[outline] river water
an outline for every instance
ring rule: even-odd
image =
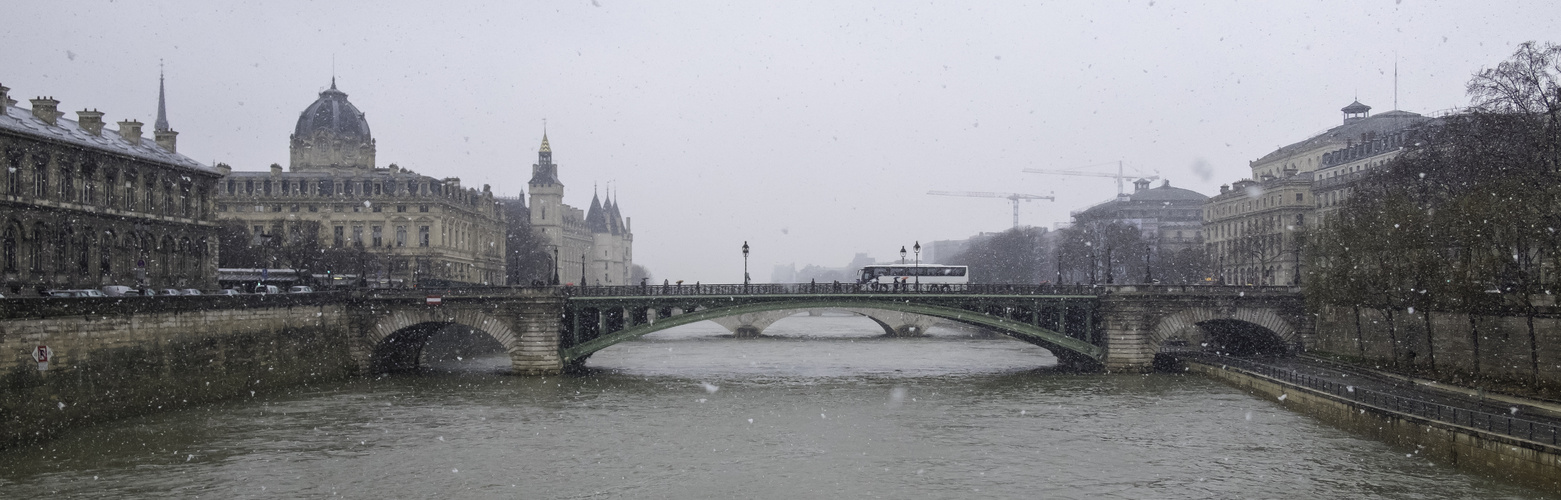
[[[1353,436],[1219,383],[1196,376],[1067,374],[1045,369],[1056,361],[1047,351],[1021,342],[964,330],[934,329],[930,338],[893,339],[864,317],[796,316],[772,325],[761,339],[735,339],[710,322],[659,333],[602,351],[591,358],[587,375],[537,378],[494,375],[506,360],[492,356],[462,357],[425,374],[350,381],[119,421],[79,430],[40,446],[0,453],[0,498],[85,497],[281,498],[343,496],[353,498],[1277,498],[1560,498],[1434,464],[1412,452]]]

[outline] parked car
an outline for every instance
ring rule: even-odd
[[[47,290],[44,292],[46,297],[102,297],[106,296],[101,291],[93,289],[60,289],[56,290]]]
[[[282,293],[278,286],[270,285],[257,285],[254,289],[254,293],[259,294],[277,294]]]
[[[288,293],[296,294],[299,293],[311,293],[314,291],[312,287],[306,286],[293,286],[289,288]]]
[[[157,290],[147,288],[149,289],[140,289],[138,295],[145,296],[155,296],[160,294],[155,291]]]
[[[139,292],[132,287],[120,285],[109,285],[101,288],[101,290],[105,296],[117,297],[120,296],[134,296],[139,295]]]
[[[218,295],[240,295],[243,293],[238,290],[234,289],[220,289],[213,294]]]
[[[191,288],[192,289],[183,289],[179,291],[181,295],[191,296],[195,296],[202,295],[202,292],[200,290]]]
[[[160,295],[168,295],[173,296],[182,295],[179,289],[173,289],[165,289],[161,290]]]

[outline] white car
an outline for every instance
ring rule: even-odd
[[[184,289],[180,290],[180,294],[188,296],[195,296],[202,295],[202,292],[200,290],[191,288],[192,289]]]
[[[288,293],[296,294],[299,293],[311,293],[314,291],[312,287],[306,286],[293,286],[289,288]]]

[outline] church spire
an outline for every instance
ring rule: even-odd
[[[159,92],[157,112],[157,118],[154,125],[154,131],[170,131],[171,129],[166,117],[165,95],[164,86],[164,77],[163,72],[160,67],[159,82]]]

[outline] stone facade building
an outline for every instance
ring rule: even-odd
[[[589,209],[582,210],[563,203],[564,186],[559,179],[558,166],[553,163],[550,145],[545,131],[529,185],[531,225],[543,234],[555,251],[561,284],[575,283],[594,285],[629,285],[633,260],[633,237],[630,219],[623,217],[616,201],[610,198],[604,203],[594,193]]]
[[[1318,196],[1321,188],[1331,200],[1338,197],[1337,190],[1345,188],[1339,176],[1361,171],[1362,152],[1401,146],[1403,132],[1431,119],[1419,114],[1395,110],[1371,116],[1369,107],[1357,101],[1341,109],[1344,117],[1342,124],[1305,140],[1280,148],[1250,163],[1253,177],[1222,186],[1220,194],[1210,198],[1203,208],[1205,243],[1214,272],[1224,283],[1262,285],[1293,285],[1301,283],[1301,252],[1305,245],[1307,228],[1318,221],[1319,210],[1326,204]],[[1370,162],[1379,162],[1384,159],[1373,157]]]
[[[44,289],[95,288],[109,284],[157,288],[214,288],[216,284],[216,230],[210,200],[221,172],[177,153],[176,133],[168,124],[161,81],[157,118],[151,138],[143,136],[141,121],[119,121],[117,130],[105,128],[104,113],[94,110],[76,111],[76,120],[64,119],[57,100],[46,97],[31,99],[31,110],[18,107],[6,87],[0,86],[0,226],[0,274],[7,294],[31,294]]]
[[[1164,255],[1202,246],[1202,206],[1209,197],[1194,191],[1170,186],[1167,180],[1160,187],[1151,188],[1150,180],[1140,179],[1134,183],[1135,191],[1131,194],[1124,194],[1112,200],[1073,213],[1074,224],[1086,224],[1098,221],[1128,223],[1138,228],[1157,254]]]
[[[505,245],[503,214],[488,185],[480,189],[463,188],[458,178],[436,179],[393,165],[375,166],[376,146],[363,113],[347,100],[347,94],[337,89],[333,84],[302,112],[290,140],[290,164],[287,172],[274,163],[268,171],[230,172],[218,185],[216,210],[218,218],[241,221],[258,243],[270,241],[282,244],[314,240],[322,248],[361,251],[371,263],[365,269],[341,271],[361,275],[361,283],[374,287],[442,286],[464,284],[503,285]]]

